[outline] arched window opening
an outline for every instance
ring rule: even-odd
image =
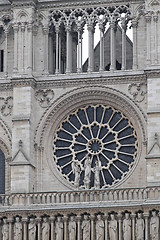
[[[5,158],[4,154],[0,149],[0,194],[4,194],[5,192]]]

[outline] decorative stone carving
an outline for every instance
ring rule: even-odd
[[[0,99],[2,102],[2,104],[0,110],[3,116],[7,116],[11,114],[13,106],[13,99],[10,95],[10,97],[6,97],[6,98],[1,97]]]
[[[96,240],[104,240],[104,220],[103,222],[102,218],[100,214],[97,215],[96,228]]]
[[[91,162],[92,164],[91,158],[87,156],[85,160],[84,169],[85,169],[84,182],[85,188],[88,189],[90,188],[90,183],[91,169]]]
[[[76,240],[76,224],[75,220],[73,216],[71,216],[70,219],[68,227],[69,233],[69,240]]]
[[[29,240],[35,240],[36,238],[36,224],[34,219],[32,218],[31,217],[30,222],[28,226],[29,236]]]
[[[14,225],[14,240],[22,240],[22,223],[20,222],[20,218],[18,217],[16,217],[15,221],[16,219],[16,221]]]
[[[9,227],[7,219],[3,219],[2,233],[3,239],[4,240],[9,240]]]
[[[144,227],[145,227],[143,218],[142,217],[142,213],[138,213],[138,217],[136,221],[136,239],[139,240],[144,240]]]
[[[54,91],[49,89],[45,90],[37,90],[35,94],[36,99],[38,100],[41,107],[44,108],[48,107],[50,105],[51,101],[54,97]]]
[[[49,240],[49,235],[50,227],[48,222],[47,217],[45,217],[43,218],[42,229],[42,239]]]
[[[98,161],[96,161],[96,165],[94,169],[95,176],[94,177],[94,185],[95,189],[101,188],[100,187],[100,175],[99,177],[100,171],[100,162]]]
[[[56,236],[56,240],[63,240],[63,223],[61,219],[61,217],[57,217],[57,220],[55,230]]]
[[[128,89],[130,94],[133,95],[133,99],[137,102],[139,103],[143,101],[145,98],[145,96],[147,92],[147,84],[145,83],[133,83],[129,85]]]
[[[124,240],[131,240],[131,221],[129,213],[126,212],[125,215],[125,217],[123,221],[123,234]]]
[[[117,240],[117,219],[116,221],[115,216],[116,215],[112,214],[110,215],[111,219],[109,222],[109,234],[110,240]]]
[[[83,240],[90,240],[90,220],[88,219],[88,215],[84,215],[84,219],[82,223],[82,227],[81,225],[82,229],[83,235]]]
[[[74,161],[72,164],[73,173],[75,174],[75,178],[74,182],[76,187],[79,187],[80,175],[81,171],[80,166],[78,162],[79,161]]]
[[[151,240],[159,240],[159,219],[157,215],[156,216],[156,212],[154,209],[152,212],[152,216],[150,220],[150,232]]]

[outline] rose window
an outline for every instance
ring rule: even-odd
[[[109,106],[99,105],[89,105],[78,109],[67,116],[60,124],[56,132],[53,142],[53,157],[59,171],[67,181],[80,188],[107,188],[119,182],[129,173],[135,162],[137,155],[138,144],[136,132],[130,120],[121,112]]]

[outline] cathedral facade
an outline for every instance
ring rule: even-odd
[[[160,236],[159,220],[160,212],[160,36],[160,0],[137,0],[131,1],[115,0],[84,1],[50,0],[0,0],[0,7],[0,185],[0,239],[7,240],[142,240],[159,240]]]

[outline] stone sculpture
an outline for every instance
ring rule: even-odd
[[[125,219],[123,221],[123,232],[124,240],[131,240],[131,220],[129,214],[130,213],[125,213]]]
[[[110,215],[111,219],[109,222],[109,234],[110,240],[117,240],[117,220],[115,218],[114,214],[112,214]]]
[[[63,240],[63,222],[61,221],[61,217],[57,217],[57,220],[55,230],[56,236],[56,240]]]
[[[104,240],[104,220],[103,222],[102,218],[100,214],[98,215],[97,215],[96,230],[96,240]]]
[[[136,239],[139,240],[144,240],[144,221],[142,217],[142,214],[140,213],[138,213],[138,217],[136,221]]]
[[[96,165],[94,169],[95,176],[94,177],[94,186],[96,189],[100,188],[100,179],[99,175],[100,169],[99,163],[100,162],[96,161]]]
[[[150,230],[151,240],[159,240],[159,235],[158,237],[159,233],[159,219],[157,215],[156,216],[156,211],[152,211],[152,216],[150,222]]]
[[[83,240],[90,240],[90,220],[88,220],[88,216],[86,215],[84,215],[84,219],[82,223],[82,228],[83,236]]]
[[[3,219],[2,233],[3,239],[4,240],[9,240],[9,226],[7,220],[8,219]]]
[[[36,224],[34,219],[32,218],[31,217],[30,222],[28,226],[29,236],[29,240],[35,240],[36,238]]]
[[[69,240],[76,240],[76,223],[73,216],[71,216],[70,219],[68,227],[69,233]]]
[[[75,173],[75,178],[74,183],[76,187],[79,187],[80,176],[80,172],[81,172],[80,166],[78,162],[73,162],[72,167],[74,175]]]
[[[49,232],[50,228],[49,224],[47,220],[47,217],[45,217],[43,218],[42,229],[42,239],[49,240]]]
[[[85,161],[84,168],[85,170],[84,183],[85,188],[88,189],[90,188],[90,182],[91,168],[91,161],[90,157],[87,157]]]
[[[22,223],[20,222],[20,218],[18,217],[16,217],[15,221],[16,219],[16,221],[14,225],[14,240],[22,240]]]

